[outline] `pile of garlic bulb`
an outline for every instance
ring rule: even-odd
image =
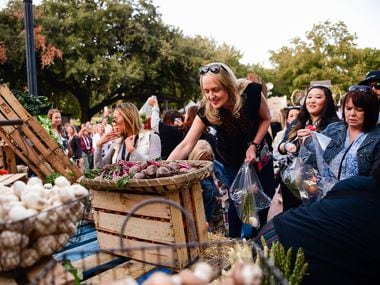
[[[56,251],[63,247],[69,239],[71,235],[75,233],[77,221],[82,217],[84,209],[83,201],[89,194],[88,190],[79,184],[71,184],[64,176],[60,176],[55,179],[54,184],[43,184],[41,179],[37,177],[30,178],[27,183],[21,181],[17,181],[10,187],[0,184],[0,271],[8,271],[20,267],[28,267],[32,265],[42,257],[51,255]]]

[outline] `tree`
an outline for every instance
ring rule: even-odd
[[[314,25],[311,31],[306,33],[306,41],[296,38],[292,40],[290,47],[282,47],[278,52],[270,51],[271,55],[271,61],[275,66],[276,72],[276,76],[274,84],[277,92],[284,94],[291,94],[294,89],[303,89],[309,85],[310,81],[317,80],[331,80],[333,84],[342,90],[346,90],[348,86],[359,81],[371,66],[373,66],[377,54],[377,63],[379,60],[378,55],[379,53],[370,49],[361,50],[356,48],[356,35],[350,34],[344,22],[332,23],[328,20],[323,23]]]
[[[149,96],[156,93],[161,101],[170,101],[174,109],[191,99],[195,101],[200,99],[198,67],[206,62],[220,60],[235,66],[237,70],[242,70],[239,60],[241,56],[239,52],[225,44],[219,47],[211,40],[200,37],[185,37],[177,28],[166,26],[150,1],[88,0],[57,0],[42,2],[41,6],[35,7],[35,38],[40,41],[36,54],[38,66],[37,74],[39,94],[47,96],[62,110],[81,115],[81,120],[86,121],[103,108],[120,100],[127,100],[140,104]],[[8,82],[13,86],[25,84],[25,52],[20,34],[23,29],[22,15],[4,24],[4,30],[15,33],[7,38],[19,36],[17,46],[12,46],[12,40],[8,40],[4,45],[0,34],[0,54],[10,51],[15,55],[7,59],[7,69],[0,59],[0,71],[4,82]],[[21,15],[22,6],[12,1],[8,6]],[[8,8],[1,16],[7,19],[10,10]],[[6,70],[14,70],[10,74]],[[23,74],[22,78],[16,74]]]

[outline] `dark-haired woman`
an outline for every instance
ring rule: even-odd
[[[322,132],[329,124],[339,121],[339,119],[335,110],[335,106],[331,90],[324,86],[313,86],[308,89],[305,100],[297,119],[292,122],[286,131],[283,139],[277,148],[280,154],[292,153],[293,154],[297,152],[299,148],[299,137],[304,137],[312,131]],[[281,181],[280,186],[283,203],[283,209],[286,210],[301,205],[301,200],[295,197],[285,185]]]
[[[342,180],[354,176],[368,176],[375,161],[380,158],[380,130],[377,125],[377,121],[379,112],[379,101],[376,95],[369,86],[354,85],[350,87],[349,91],[344,97],[342,106],[344,122],[335,123],[328,126],[322,133],[332,139],[325,151],[324,156],[325,160],[330,166],[338,180]]]

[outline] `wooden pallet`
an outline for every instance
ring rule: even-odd
[[[72,182],[77,180],[81,175],[79,168],[69,160],[68,156],[64,154],[62,150],[59,146],[37,120],[28,113],[12,93],[6,85],[0,85],[0,120],[23,120],[23,125],[0,126],[0,136],[5,143],[11,148],[14,153],[28,165],[31,170],[42,179],[56,171],[66,177]]]

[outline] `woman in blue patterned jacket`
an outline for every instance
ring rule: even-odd
[[[374,162],[380,158],[380,130],[377,125],[377,121],[379,112],[379,100],[369,86],[356,85],[349,87],[349,92],[345,95],[342,106],[344,122],[332,123],[321,133],[332,139],[325,151],[324,156],[325,160],[330,166],[338,180],[342,180],[354,176],[368,176],[372,167]]]

